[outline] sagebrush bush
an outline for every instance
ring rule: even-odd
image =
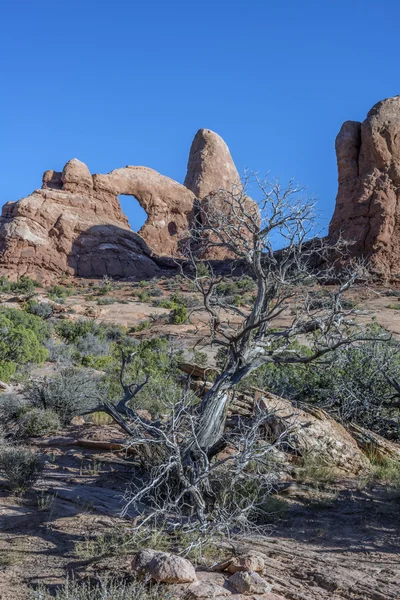
[[[76,344],[77,349],[82,355],[87,356],[91,355],[94,356],[105,356],[109,355],[110,351],[110,344],[106,341],[98,336],[92,333],[88,333],[76,341],[78,342]]]
[[[29,313],[35,315],[43,319],[46,319],[52,316],[53,312],[53,308],[51,304],[43,302],[40,303],[32,299],[27,302],[25,309]]]
[[[20,416],[26,411],[28,406],[27,402],[25,398],[19,395],[14,393],[8,394],[0,394],[0,421],[4,424],[8,424],[19,419]]]
[[[57,590],[54,595],[47,591],[45,587],[41,585],[35,590],[31,591],[30,600],[172,600],[177,597],[167,588],[158,585],[150,586],[144,582],[137,581],[127,582],[123,580],[111,579],[105,579],[93,584],[90,580],[79,582],[72,580],[67,581],[65,585]]]
[[[26,447],[18,446],[5,445],[0,448],[0,472],[8,481],[10,490],[15,493],[22,494],[30,489],[42,475],[45,463],[43,457]]]
[[[34,406],[45,409],[50,409],[57,413],[63,425],[68,424],[73,417],[93,408],[97,405],[100,397],[100,385],[99,378],[88,370],[71,367],[66,367],[54,376],[37,382],[33,382],[26,390],[27,395]]]
[[[42,435],[55,432],[60,429],[61,426],[59,417],[56,412],[50,409],[42,409],[33,407],[24,413],[20,419],[19,426],[20,435],[32,437],[38,437]]]
[[[47,360],[51,362],[60,364],[65,366],[68,365],[72,365],[73,356],[74,352],[74,346],[52,339],[50,339],[45,342],[45,346],[48,352]]]

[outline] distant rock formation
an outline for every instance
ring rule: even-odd
[[[240,177],[233,161],[228,147],[222,138],[209,129],[200,129],[195,136],[191,146],[184,185],[195,194],[196,197],[202,199],[218,189],[232,189],[232,187],[240,183]]]
[[[209,130],[199,130],[194,139],[190,153],[187,176],[183,185],[146,167],[132,166],[117,169],[107,174],[91,174],[87,166],[76,158],[68,161],[62,172],[46,171],[43,176],[43,187],[22,200],[5,204],[0,219],[0,274],[6,274],[12,278],[25,274],[44,280],[49,280],[64,273],[87,277],[98,277],[106,274],[115,277],[144,277],[158,275],[164,267],[173,265],[170,257],[179,256],[179,245],[188,233],[193,223],[196,207],[204,197],[221,188],[229,188],[240,179],[225,142],[215,133]],[[118,196],[123,194],[135,197],[149,216],[138,234],[132,231],[121,209]],[[219,254],[216,258],[224,258]]]
[[[344,123],[336,139],[336,148],[339,185],[335,210],[329,228],[329,239],[336,240],[340,233],[343,238],[353,243],[351,247],[352,254],[357,257],[364,257],[368,262],[372,273],[382,278],[398,278],[400,274],[400,95],[378,102],[369,112],[366,119],[363,123],[348,121]]]

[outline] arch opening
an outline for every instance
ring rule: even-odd
[[[130,195],[119,195],[118,198],[123,212],[128,219],[129,224],[131,228],[134,232],[138,233],[147,220],[148,216],[146,212],[140,205],[138,201],[134,196]]]

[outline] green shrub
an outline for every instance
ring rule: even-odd
[[[23,415],[19,423],[20,434],[25,436],[36,437],[49,433],[53,433],[60,429],[60,420],[56,412],[50,409],[32,408],[23,414]]]
[[[7,293],[12,293],[28,295],[32,294],[35,290],[35,288],[40,286],[39,283],[26,276],[22,276],[15,282],[9,282],[5,275],[0,278],[0,291]]]
[[[61,299],[65,300],[67,298],[71,296],[75,293],[75,288],[71,286],[66,287],[58,285],[53,285],[53,286],[46,288],[46,290],[48,297],[55,301],[59,301]]]
[[[104,297],[106,298],[101,298],[98,300],[97,301],[97,305],[110,305],[118,302],[118,300],[116,298],[112,297]]]
[[[395,400],[397,393],[391,382],[400,382],[400,345],[395,339],[388,342],[375,340],[356,343],[347,347],[340,348],[328,355],[323,361],[300,365],[267,364],[252,375],[247,381],[243,382],[243,386],[253,385],[265,389],[296,402],[304,402],[320,406],[342,422],[349,422],[353,421],[384,435],[390,432],[391,437],[400,437],[400,414]],[[310,352],[310,348],[292,343],[287,349],[305,355]],[[219,353],[219,367],[223,364],[222,353]],[[370,332],[379,335],[380,329]]]
[[[42,457],[28,448],[21,446],[9,446],[7,445],[0,448],[0,473],[7,479],[11,491],[20,494],[24,493],[32,487],[41,476],[44,468],[44,461]]]
[[[170,314],[170,322],[173,324],[182,324],[186,322],[188,318],[188,315],[187,310],[185,306],[181,304],[176,304],[172,310]]]
[[[94,320],[88,319],[79,319],[75,321],[70,321],[66,320],[60,321],[56,326],[56,331],[62,338],[68,342],[76,343],[79,339],[85,336],[90,333],[96,334],[98,330],[98,325]]]
[[[38,317],[16,309],[6,308],[2,307],[0,310],[0,378],[7,382],[15,373],[18,365],[23,365],[29,363],[41,364],[47,358],[47,351],[43,342],[49,334],[49,330],[43,320]]]
[[[157,302],[156,305],[157,306],[162,308],[171,309],[175,307],[175,303],[171,300],[167,299],[164,299]]]
[[[140,302],[145,303],[149,302],[150,298],[149,294],[148,294],[147,290],[142,290],[144,291],[138,291],[134,293],[134,297],[135,295],[139,300]]]

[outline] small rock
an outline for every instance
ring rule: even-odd
[[[188,600],[207,599],[205,600],[232,595],[230,591],[213,582],[197,582],[188,587],[186,598]]]
[[[70,421],[71,425],[80,426],[85,424],[85,418],[79,415],[75,415]]]
[[[265,563],[264,558],[260,555],[254,553],[250,553],[245,555],[231,558],[224,561],[220,562],[213,566],[213,571],[226,571],[233,574],[239,571],[253,571],[259,573],[263,571],[265,567]]]
[[[272,587],[259,575],[253,571],[238,571],[227,580],[229,584],[236,592],[246,595],[270,593]]]
[[[182,557],[168,553],[155,551],[150,549],[141,551],[136,555],[132,563],[132,569],[139,574],[144,572],[154,581],[165,583],[191,583],[197,580],[195,570],[190,561]]]

